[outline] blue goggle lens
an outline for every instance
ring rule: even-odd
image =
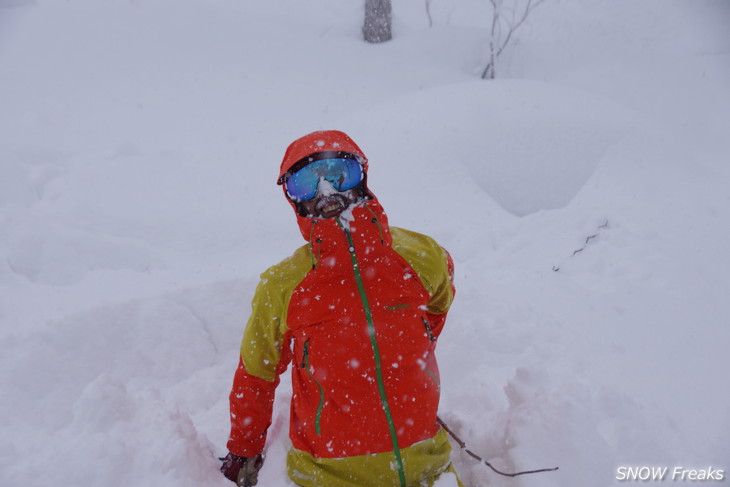
[[[337,191],[346,191],[355,187],[363,180],[363,170],[361,164],[354,159],[342,158],[333,158],[314,161],[291,175],[286,181],[286,190],[290,199],[297,202],[309,200],[315,197],[321,179],[327,179]]]

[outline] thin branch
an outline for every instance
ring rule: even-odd
[[[514,0],[515,7],[511,13],[510,19],[504,22],[507,33],[504,39],[502,39],[502,32],[503,24],[502,20],[503,0],[488,0],[492,7],[492,20],[489,49],[490,51],[490,59],[482,74],[483,79],[493,79],[496,75],[496,61],[510,42],[514,33],[519,29],[533,10],[547,0],[527,0],[521,15],[518,20],[516,17],[516,8],[520,1]]]
[[[517,23],[511,23],[505,40],[497,52],[497,57],[499,56],[508,44],[511,38],[513,33],[525,22],[530,12],[546,0],[535,0],[533,4],[533,0],[528,0],[525,7],[524,11],[520,19]]]
[[[431,7],[432,0],[425,0],[425,4],[427,17],[429,22],[429,27],[433,27],[433,18],[432,16],[430,7]]]
[[[493,16],[492,20],[490,40],[489,44],[490,56],[490,60],[482,74],[482,79],[493,79],[495,76],[495,69],[496,59],[494,42],[497,37],[497,30],[500,26],[499,21],[499,15],[501,0],[498,6],[498,0],[489,0],[492,6],[492,10]]]
[[[538,469],[535,470],[523,471],[512,473],[503,472],[497,469],[487,461],[477,455],[467,448],[465,442],[458,437],[446,424],[441,418],[437,417],[437,421],[454,440],[460,447],[463,451],[476,460],[485,464],[496,473],[503,476],[512,477],[516,477],[521,475],[546,472],[559,470],[559,467]]]
[[[608,220],[606,219],[603,224],[599,225],[595,233],[586,237],[585,241],[582,247],[574,250],[570,257],[572,257],[584,251],[587,247],[590,241],[599,237],[601,230],[608,228],[609,224]],[[555,273],[560,270],[560,266],[553,266],[552,269]]]

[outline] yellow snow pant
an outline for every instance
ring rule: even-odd
[[[289,476],[299,487],[401,487],[399,476],[394,467],[395,462],[393,453],[389,452],[340,458],[316,458],[306,452],[293,449],[288,454],[287,463]],[[447,472],[456,473],[450,461],[451,448],[447,434],[442,428],[434,437],[417,443],[401,450],[407,487],[431,487],[441,474]],[[459,487],[464,486],[456,476]]]

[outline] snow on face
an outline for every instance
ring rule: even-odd
[[[310,200],[299,203],[310,217],[325,218],[331,218],[342,214],[351,209],[353,205],[360,201],[359,191],[356,187],[346,191],[337,191],[327,179],[321,178],[319,182],[316,196]],[[343,218],[347,218],[351,219],[351,213]]]

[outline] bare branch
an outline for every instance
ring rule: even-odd
[[[515,0],[514,7],[510,20],[504,21],[507,34],[502,40],[502,20],[503,0],[489,0],[492,7],[492,22],[490,36],[490,59],[482,74],[482,78],[494,78],[496,71],[496,61],[510,42],[514,34],[524,23],[532,11],[546,1],[544,0],[527,0],[524,8],[518,19],[516,16],[516,10],[519,0]]]
[[[490,40],[489,44],[490,60],[482,74],[482,79],[493,79],[495,76],[496,53],[495,52],[495,39],[499,38],[497,31],[500,27],[499,20],[500,14],[501,0],[489,0],[492,6],[492,13],[493,11],[492,19]]]
[[[546,0],[528,0],[525,7],[521,17],[517,23],[511,24],[507,35],[505,39],[497,53],[498,57],[504,49],[508,44],[511,38],[513,33],[525,22],[528,16],[532,10],[544,2]]]
[[[572,257],[584,251],[587,247],[590,241],[599,237],[601,230],[608,228],[609,224],[608,220],[606,219],[603,224],[599,225],[595,233],[586,237],[583,246],[573,251],[570,257]],[[560,266],[553,266],[552,269],[555,273],[560,270]]]
[[[446,424],[440,417],[437,417],[437,421],[454,440],[460,447],[463,451],[476,460],[485,464],[496,473],[503,476],[512,477],[516,477],[520,475],[530,474],[544,472],[555,471],[559,469],[559,467],[547,468],[511,473],[503,472],[497,469],[487,461],[477,455],[467,448],[465,442],[458,437]]]

